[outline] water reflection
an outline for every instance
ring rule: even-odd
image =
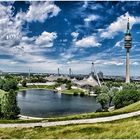
[[[22,91],[21,94],[24,99],[26,96],[26,91]]]

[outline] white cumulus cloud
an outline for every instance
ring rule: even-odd
[[[82,38],[82,39],[75,42],[75,45],[79,47],[98,47],[102,45],[99,43],[98,42],[96,38],[97,37],[91,36],[87,36],[89,37]]]
[[[60,8],[54,4],[55,3],[48,1],[44,1],[46,2],[32,2],[27,13],[25,17],[28,22],[37,21],[43,22],[48,18],[55,16],[58,16],[56,15],[60,12]]]
[[[127,13],[124,13],[126,14],[119,16],[121,17],[118,17],[116,21],[112,22],[106,29],[102,30],[100,36],[104,38],[113,38],[116,34],[117,36],[118,32],[125,32],[126,30],[127,19],[129,18],[130,24],[130,28],[134,25],[132,24],[140,23],[140,18],[138,17],[136,17],[129,15],[128,11]]]
[[[57,38],[57,34],[54,32],[49,33],[49,32],[44,31],[36,40],[35,43],[38,45],[40,45],[44,47],[52,47],[53,45],[54,38],[55,40]]]

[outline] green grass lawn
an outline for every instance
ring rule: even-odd
[[[72,94],[72,96],[74,92],[78,92],[76,93],[80,94],[80,92],[84,91],[81,89],[71,89],[69,90],[63,90],[62,93],[67,94]]]
[[[140,138],[140,117],[132,117],[134,118],[129,118],[127,119],[110,122],[102,123],[90,124],[70,125],[64,126],[60,126],[41,128],[0,128],[0,138],[6,138],[4,139],[13,138],[19,138],[17,139],[23,138],[27,139],[25,138],[31,139],[29,138],[36,139],[60,139],[76,139],[74,138],[81,139],[100,139],[104,138],[119,139],[136,139]]]
[[[29,86],[25,87],[20,86],[18,87],[20,92],[20,90],[24,90],[27,89],[25,90],[30,89],[36,89],[40,88],[43,89],[54,90],[55,86],[54,88],[54,85],[27,85]]]

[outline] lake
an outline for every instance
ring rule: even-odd
[[[31,90],[26,90],[18,92],[17,96],[18,106],[20,107],[21,111],[21,115],[36,117],[46,117],[63,116],[73,114],[85,113],[90,112],[95,112],[100,106],[96,101],[95,97],[91,97],[85,96],[84,97],[69,95],[58,93],[56,92],[43,89],[29,89]]]

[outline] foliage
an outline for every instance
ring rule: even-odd
[[[101,87],[97,85],[93,87],[93,90],[95,94],[100,94],[101,92]]]
[[[48,82],[46,81],[48,80],[44,79],[45,78],[39,75],[36,76],[30,77],[29,82],[32,83],[39,83],[37,82],[42,83]]]
[[[16,90],[17,90],[17,82],[13,79],[9,79],[4,81],[6,82],[3,84],[3,88],[1,88],[5,91],[10,91],[11,89]]]
[[[27,81],[24,79],[21,84],[22,84],[23,87],[27,87]]]
[[[10,90],[9,93],[5,93],[1,100],[1,112],[3,116],[4,119],[16,119],[18,116],[20,112],[20,110],[17,105],[16,94],[14,90]]]
[[[110,89],[113,87],[118,87],[122,86],[122,82],[117,82],[113,81],[115,82],[111,81],[108,81],[104,84]]]
[[[115,107],[116,108],[120,108],[136,102],[139,100],[140,100],[140,91],[132,89],[124,89],[122,90],[116,94],[115,95],[114,99],[113,99]]]
[[[0,89],[3,89],[3,86],[5,82],[4,79],[0,79]]]
[[[132,83],[127,83],[123,84],[123,90],[137,90],[138,88],[138,86],[136,84]]]
[[[109,92],[109,88],[105,85],[102,85],[101,88],[101,93],[105,93]]]
[[[111,89],[110,89],[108,93],[109,99],[109,107],[110,107],[113,99],[115,95],[118,91],[118,89],[117,88],[113,88]]]
[[[72,83],[68,83],[66,86],[67,89],[70,90],[72,85],[70,84]]]
[[[96,101],[101,104],[102,109],[105,109],[105,107],[108,103],[109,101],[109,97],[107,93],[102,93],[97,96]]]
[[[86,95],[85,94],[84,92],[80,92],[80,96],[82,97]]]
[[[73,95],[76,96],[78,95],[78,92],[74,92]]]
[[[4,90],[5,91],[9,91],[10,89],[17,90],[17,80],[16,82],[15,78],[11,78],[11,76],[10,75],[6,75],[8,76],[4,79],[0,79],[0,89]]]

